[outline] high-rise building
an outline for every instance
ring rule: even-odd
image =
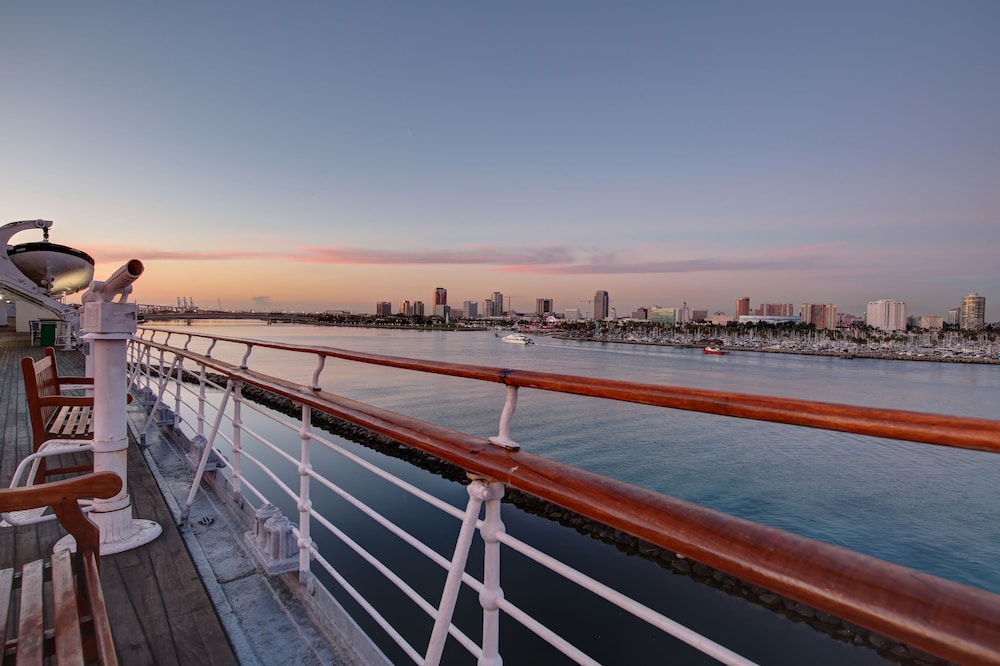
[[[502,317],[504,314],[504,295],[500,292],[493,292],[492,297],[488,298],[484,300],[484,316],[489,317]]]
[[[737,299],[735,307],[736,310],[734,320],[738,321],[740,316],[748,316],[750,313],[750,301],[749,297],[742,297]]]
[[[434,294],[434,304],[435,308],[440,305],[447,305],[447,289],[442,287],[436,287]]]
[[[866,322],[869,326],[888,332],[906,329],[907,320],[906,303],[890,299],[879,299],[881,300],[867,303]]]
[[[391,302],[376,302],[376,316],[392,316],[392,307]]]
[[[815,325],[817,329],[832,329],[836,327],[837,319],[836,304],[822,304],[802,303],[800,313],[800,319],[802,323]]]
[[[553,299],[543,298],[538,298],[536,301],[536,313],[539,317],[554,313]]]
[[[413,316],[418,317],[425,317],[425,309],[423,301],[415,301],[413,304]]]
[[[594,320],[598,321],[602,321],[608,318],[609,312],[609,296],[607,291],[599,290],[595,292],[594,303]]]
[[[794,307],[792,304],[780,303],[769,303],[767,304],[762,304],[760,309],[759,314],[766,316],[794,316]]]
[[[475,319],[479,316],[478,309],[478,303],[474,301],[464,301],[463,304],[464,314],[467,319]]]
[[[399,307],[398,314],[405,316],[413,316],[413,309],[411,303],[407,300],[405,300],[400,303]]]
[[[488,317],[500,317],[504,316],[504,295],[500,292],[493,292],[492,297],[484,299],[483,306],[483,316]]]
[[[973,293],[963,298],[960,313],[960,328],[964,330],[982,330],[985,326],[985,297],[981,296],[977,293]]]
[[[682,323],[683,312],[682,308],[653,306],[648,309],[648,317],[649,321],[672,326],[678,324]]]
[[[921,328],[930,330],[943,328],[944,321],[942,316],[938,315],[925,315],[919,318],[919,325]]]

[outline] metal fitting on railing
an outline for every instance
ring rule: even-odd
[[[519,444],[511,439],[511,425],[512,417],[516,407],[517,401],[517,386],[507,386],[506,393],[506,401],[500,417],[499,430],[498,436],[490,437],[489,441],[494,444],[506,448],[515,450],[520,448]]]
[[[312,382],[311,389],[318,392],[322,388],[319,383],[320,376],[325,366],[326,357],[323,355],[318,355],[317,365],[312,377]]]

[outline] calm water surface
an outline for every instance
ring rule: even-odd
[[[733,514],[1000,593],[1000,503],[998,499],[1000,456],[792,427],[521,390],[512,435],[526,450]],[[532,346],[504,344],[491,332],[428,332],[303,326],[217,323],[187,330],[436,360],[921,411],[996,419],[1000,400],[999,366],[805,356],[735,351],[725,356],[705,356],[700,350],[540,339]],[[436,377],[329,360],[320,383],[327,390],[485,437],[496,434],[505,389],[500,385]],[[259,349],[251,356],[251,368],[308,383],[313,373],[313,358],[295,364]],[[608,567],[620,566],[621,557],[612,551]],[[601,562],[604,556],[595,551],[587,561]],[[213,354],[219,358],[230,352],[219,347]]]

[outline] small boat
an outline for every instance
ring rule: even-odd
[[[719,355],[724,355],[729,353],[716,346],[706,346],[703,351],[704,354]]]
[[[502,338],[502,342],[509,343],[527,345],[534,344],[534,341],[529,337],[521,333],[512,333]]]
[[[94,276],[94,261],[86,252],[46,241],[25,243],[7,247],[7,253],[10,261],[31,281],[45,289],[48,295],[57,298],[74,293],[89,286]]]

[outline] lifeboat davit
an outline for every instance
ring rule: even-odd
[[[12,263],[30,280],[44,289],[49,296],[59,298],[89,287],[94,275],[94,259],[83,251],[45,241],[8,246],[7,253]]]

